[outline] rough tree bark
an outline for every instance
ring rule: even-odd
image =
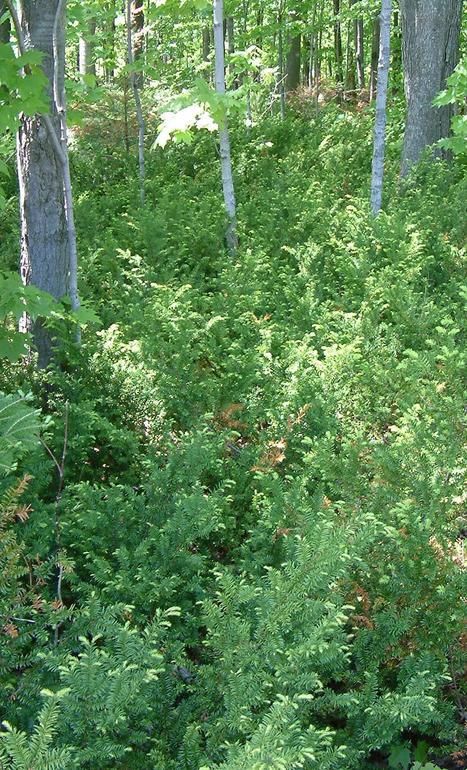
[[[236,218],[236,203],[232,170],[230,140],[227,122],[225,117],[219,131],[221,168],[224,202],[228,219],[228,224],[226,232],[226,242],[230,253],[234,254],[238,246]],[[222,96],[226,93],[225,78],[224,20],[223,9],[223,0],[214,0],[213,5],[214,31],[215,57],[215,80],[216,92]]]
[[[384,172],[385,138],[386,120],[386,108],[390,59],[390,39],[392,0],[382,0],[382,8],[380,18],[380,42],[376,104],[371,186],[371,208],[375,217],[381,209]]]
[[[18,133],[17,145],[21,231],[20,252],[20,272],[24,284],[32,284],[48,292],[58,299],[68,295],[73,309],[79,308],[77,277],[77,252],[67,146],[64,87],[65,29],[65,0],[23,0],[21,17],[19,19],[12,1],[6,0],[16,29],[20,51],[32,47],[44,53],[42,67],[48,81],[47,90],[50,114],[32,117],[23,116]],[[53,355],[53,342],[49,332],[38,322],[33,329],[35,344],[38,351],[38,365],[42,368],[48,365]]]
[[[447,78],[456,67],[458,56],[462,0],[401,0],[404,78],[407,106],[406,126],[402,156],[401,173],[404,176],[413,164],[418,161],[424,149],[449,135],[452,113],[451,105],[439,109],[432,106],[433,98],[444,88]]]

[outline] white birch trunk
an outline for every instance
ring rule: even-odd
[[[374,217],[381,210],[384,172],[385,138],[386,120],[386,110],[390,56],[390,36],[392,0],[382,0],[382,8],[380,18],[380,42],[379,53],[375,120],[371,186],[371,207]]]
[[[145,202],[145,156],[144,152],[145,130],[145,125],[138,83],[138,79],[134,71],[130,71],[130,81],[134,97],[138,127],[138,154],[139,172],[140,194],[142,206]],[[127,39],[127,59],[130,69],[134,66],[134,61],[132,31],[132,5],[131,0],[127,0],[126,7]]]
[[[226,234],[227,247],[231,253],[235,253],[238,246],[236,215],[236,203],[232,170],[230,140],[227,121],[225,116],[219,132],[221,168],[224,202],[228,219],[228,224]],[[223,0],[214,0],[213,6],[214,16],[215,69],[215,80],[216,92],[223,96],[226,90],[225,81],[225,59],[223,13]]]

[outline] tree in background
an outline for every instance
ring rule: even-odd
[[[126,5],[127,56],[130,81],[135,103],[136,112],[138,127],[138,157],[140,192],[141,203],[144,205],[145,201],[145,155],[144,151],[145,133],[145,123],[140,94],[140,88],[142,84],[142,72],[136,72],[135,65],[141,60],[143,52],[143,46],[142,29],[140,26],[142,19],[144,24],[144,16],[142,7],[137,0],[136,8],[131,0],[127,0]],[[133,38],[133,29],[136,24],[138,30],[137,37]]]
[[[433,101],[439,92],[445,87],[447,79],[455,68],[458,58],[462,0],[401,0],[403,44],[403,60],[405,89],[407,104],[406,122],[401,171],[402,175],[406,174],[414,163],[418,161],[425,148],[431,146],[450,133],[451,120],[453,113],[451,104],[439,109],[433,106]]]
[[[234,254],[238,245],[236,215],[236,203],[233,179],[231,157],[230,140],[226,114],[224,114],[219,134],[221,167],[224,202],[228,219],[228,224],[226,234],[226,240],[229,251]],[[214,0],[213,8],[214,20],[215,66],[215,78],[216,92],[222,97],[226,94],[225,77],[224,28],[224,21],[223,0]]]
[[[371,208],[375,217],[381,209],[384,173],[386,115],[386,111],[390,58],[390,37],[392,0],[382,0],[382,8],[380,18],[380,46],[378,72],[375,121],[371,187]]]

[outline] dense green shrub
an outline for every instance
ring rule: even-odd
[[[400,108],[390,117],[387,212],[371,220],[367,200],[372,114],[329,107],[305,120],[298,116],[233,133],[242,245],[235,259],[226,258],[216,156],[211,138],[156,151],[148,163],[147,210],[135,206],[137,186],[127,159],[116,147],[92,148],[84,135],[73,155],[84,294],[104,322],[102,330],[84,331],[81,350],[65,345],[59,370],[37,376],[13,363],[2,372],[0,386],[42,392],[42,444],[6,440],[9,477],[28,471],[33,477],[22,499],[34,509],[19,530],[9,502],[3,514],[10,549],[25,556],[28,569],[14,573],[0,601],[14,603],[32,573],[37,596],[25,607],[15,633],[2,631],[1,687],[11,694],[0,710],[11,726],[2,737],[2,766],[15,769],[39,741],[36,767],[131,768],[154,770],[245,770],[313,768],[364,770],[386,762],[425,762],[459,744],[462,659],[462,567],[463,443],[465,349],[462,208],[466,189],[460,167],[419,166],[411,190],[398,195],[396,181]]]

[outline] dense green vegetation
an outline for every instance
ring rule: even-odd
[[[84,328],[80,350],[71,339],[61,347],[62,365],[40,373],[19,363],[1,366],[0,391],[32,393],[21,405],[5,394],[0,401],[3,477],[0,603],[3,627],[0,663],[1,715],[11,726],[2,741],[2,768],[132,768],[154,770],[339,768],[420,767],[462,748],[462,557],[460,541],[464,478],[462,460],[465,282],[462,265],[466,184],[461,163],[421,165],[403,190],[397,181],[401,126],[399,107],[390,114],[388,198],[378,219],[369,216],[368,192],[373,110],[328,106],[317,111],[303,102],[283,121],[270,117],[248,131],[238,126],[232,136],[241,248],[234,257],[226,255],[215,139],[201,133],[190,146],[158,147],[147,159],[146,208],[139,208],[135,165],[116,142],[97,143],[92,122],[77,133],[72,158],[83,294],[102,322]],[[13,196],[2,221],[2,269],[15,269],[18,217]]]

